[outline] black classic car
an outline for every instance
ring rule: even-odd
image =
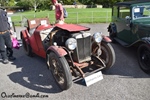
[[[134,46],[137,47],[137,51],[138,61],[141,68],[143,70],[148,73],[150,72],[150,0],[135,0],[137,1],[120,2],[115,4],[112,8],[112,21],[110,24],[109,23],[108,30],[110,37],[113,41],[113,42],[117,42],[126,47]]]

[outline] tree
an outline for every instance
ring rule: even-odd
[[[45,0],[24,0],[30,3],[28,4],[31,4],[34,8],[35,13],[37,10],[37,6],[38,8],[39,4],[43,2]]]
[[[24,9],[25,10],[29,10],[30,5],[29,4],[29,3],[24,0],[18,0],[16,4],[16,6],[18,6]]]
[[[43,1],[43,2],[39,4],[38,8],[42,10],[49,9],[50,9],[50,5],[52,5],[52,2],[50,0],[47,0]]]
[[[5,0],[0,0],[0,6],[6,6],[7,5],[7,1]]]
[[[105,7],[111,7],[115,4],[114,3],[118,2],[122,2],[127,0],[102,0],[98,1],[100,0],[95,0],[98,4],[102,4],[104,8]]]
[[[35,12],[37,11],[37,7],[43,3],[41,2],[47,1],[49,0],[17,0],[20,7],[20,5],[24,5],[27,4],[29,8],[30,7],[33,7]]]
[[[74,1],[75,0],[58,0],[59,2],[62,1],[64,5],[65,4],[71,4],[72,5]]]
[[[9,5],[6,6],[15,6],[15,0],[7,0],[7,4]]]
[[[26,9],[26,10],[32,7],[33,8],[34,8],[35,13],[37,10],[37,8],[42,9],[42,10],[49,9],[52,4],[51,0],[1,0],[0,1],[1,6],[13,6],[14,1],[17,2],[16,5],[16,6],[20,6],[22,8]],[[102,7],[112,7],[113,4],[117,2],[128,1],[130,0],[57,0],[59,1],[63,1],[63,4],[66,5],[71,5],[75,2],[78,4],[92,5],[99,4],[104,6]]]

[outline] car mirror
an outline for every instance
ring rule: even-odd
[[[130,16],[126,16],[125,18],[126,20],[130,20],[132,18]]]
[[[129,16],[127,16],[125,17],[126,21],[126,26],[130,26],[131,22],[130,19],[131,21],[131,17]]]

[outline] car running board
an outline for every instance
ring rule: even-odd
[[[130,46],[129,45],[129,44],[117,38],[114,38],[117,42],[126,47]]]

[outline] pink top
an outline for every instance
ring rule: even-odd
[[[56,20],[64,20],[64,19],[63,15],[61,18],[61,14],[63,14],[63,8],[61,4],[56,4],[55,7],[55,14]]]

